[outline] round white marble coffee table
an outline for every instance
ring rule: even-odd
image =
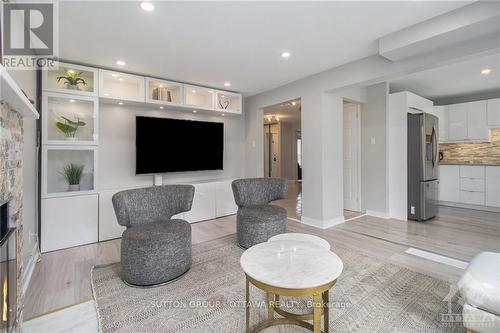
[[[290,324],[301,326],[317,333],[321,332],[321,317],[324,313],[324,332],[328,332],[329,309],[327,305],[329,297],[329,289],[335,284],[343,269],[342,260],[334,253],[318,245],[305,241],[276,240],[255,245],[244,252],[240,260],[241,266],[246,275],[246,332],[256,333],[272,326]],[[260,323],[250,331],[250,302],[249,287],[250,283],[267,292],[268,312],[268,319]],[[279,296],[313,296],[313,313],[301,315],[289,313],[274,304],[279,301]],[[286,318],[274,318],[274,312],[276,312]],[[313,320],[313,325],[306,321]]]
[[[313,235],[301,233],[282,233],[284,234],[279,234],[272,237],[267,241],[271,241],[285,240],[294,241],[304,241],[312,243],[320,246],[326,248],[324,249],[330,250],[331,248],[329,242],[322,238]]]

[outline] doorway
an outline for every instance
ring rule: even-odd
[[[302,145],[301,122],[301,99],[294,99],[279,104],[264,108],[264,127],[263,131],[264,139],[264,177],[284,178],[289,181],[288,188],[289,188],[288,199],[279,201],[275,203],[287,209],[288,217],[293,219],[300,220],[301,216],[302,174]]]
[[[354,102],[344,101],[343,110],[343,175],[344,197],[344,210],[357,212],[361,211],[361,140],[360,117],[360,105]]]

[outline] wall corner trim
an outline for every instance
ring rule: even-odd
[[[31,252],[30,260],[28,262],[24,271],[22,282],[23,294],[25,294],[30,283],[32,275],[34,271],[36,264],[40,259],[41,258],[41,254],[39,250],[39,246],[38,241],[34,244],[33,249]]]

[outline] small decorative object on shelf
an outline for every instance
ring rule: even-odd
[[[164,88],[159,87],[153,89],[152,98],[152,99],[162,101],[172,102],[172,98],[171,91]]]
[[[87,84],[84,79],[79,76],[81,76],[83,72],[77,72],[73,70],[69,70],[65,69],[65,74],[66,75],[57,77],[57,80],[58,84],[61,80],[65,80],[64,84],[66,84],[68,89],[72,89],[77,90],[79,89],[79,84],[86,85],[88,85]]]
[[[68,191],[79,191],[80,189],[80,182],[82,175],[84,167],[83,165],[78,165],[71,163],[64,167],[62,172],[60,172],[64,177],[66,181],[68,184]]]
[[[58,121],[56,122],[56,126],[59,130],[65,134],[67,139],[70,140],[77,140],[76,133],[79,128],[85,126],[86,124],[85,122],[81,121],[81,119],[80,118],[75,116],[75,120],[71,120],[67,117],[61,116],[61,117],[63,121]]]
[[[229,98],[225,98],[225,96],[223,95],[219,98],[218,102],[221,109],[228,109],[228,106],[229,108],[231,102]]]

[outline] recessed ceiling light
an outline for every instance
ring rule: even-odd
[[[224,117],[225,115],[223,112],[222,116]]]
[[[208,90],[208,93],[213,93],[213,91],[212,90]]]
[[[194,110],[191,112],[196,113],[197,113],[197,110]]]
[[[158,86],[161,88],[164,86],[161,84]]]
[[[158,108],[162,109],[165,107],[161,106]]]
[[[190,92],[195,93],[196,93],[196,90],[193,90]]]
[[[68,100],[73,103],[74,102],[76,101],[73,99]]]
[[[294,100],[291,104],[293,105],[291,106],[295,106],[296,104],[296,102]]]
[[[118,102],[119,105],[123,105],[123,102],[119,101],[121,102]]]
[[[120,66],[124,66],[126,63],[122,60],[118,60],[117,59],[116,64]]]
[[[230,82],[226,82],[225,81],[224,86],[227,87],[231,86],[231,83]]]
[[[487,75],[491,73],[491,69],[487,68],[483,69],[480,74]]]
[[[119,81],[123,81],[123,78],[118,78]]]
[[[114,73],[110,75],[112,75],[112,77],[118,77],[119,75],[115,73]]]
[[[286,59],[290,57],[291,55],[292,54],[288,51],[285,51],[281,52],[281,57]]]
[[[141,4],[140,5],[142,10],[149,12],[153,11],[155,8],[153,4],[154,3],[148,2],[141,2]]]

